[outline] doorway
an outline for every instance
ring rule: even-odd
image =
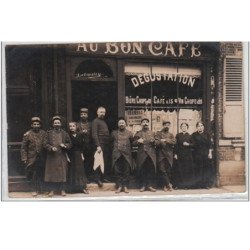
[[[117,84],[115,81],[72,81],[71,89],[72,93],[72,117],[74,121],[79,121],[79,112],[80,108],[84,107],[88,108],[89,112],[89,122],[96,118],[96,112],[98,107],[102,106],[106,108],[106,121],[108,125],[110,132],[117,128],[118,111]]]

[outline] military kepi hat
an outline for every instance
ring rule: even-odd
[[[123,117],[119,117],[118,119],[118,123],[121,119],[122,120],[126,122],[126,119]]]
[[[162,122],[163,126],[165,124],[170,124],[172,123],[168,120],[163,120]]]
[[[82,108],[81,107],[80,112],[87,113],[88,113],[88,108]]]
[[[38,117],[32,117],[31,119],[31,123],[36,122],[40,122],[41,124],[41,119]]]
[[[60,120],[61,122],[61,117],[59,116],[53,116],[52,121],[56,120]]]
[[[141,123],[145,120],[147,120],[149,123],[149,119],[145,116],[143,118],[142,116]]]

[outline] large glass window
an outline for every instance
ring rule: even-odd
[[[195,131],[195,126],[196,122],[202,119],[203,93],[203,89],[201,69],[197,67],[190,67],[166,65],[132,64],[127,64],[125,67],[125,113],[129,129],[134,132],[138,131],[140,128],[140,120],[142,116],[147,116],[150,121],[150,129],[157,131],[162,128],[162,121],[165,119],[171,121],[171,132],[175,134],[179,132],[179,126],[182,122],[186,122],[190,125],[189,132],[191,133]]]

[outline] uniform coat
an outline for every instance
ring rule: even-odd
[[[144,130],[142,129],[135,134],[133,141],[133,145],[138,146],[137,157],[137,169],[140,171],[143,164],[147,157],[149,156],[153,163],[156,171],[156,159],[155,142],[155,133],[149,130]],[[138,143],[138,139],[140,139],[141,138],[144,140],[144,144]],[[154,141],[152,142],[151,143],[152,138]]]
[[[91,126],[92,126],[91,122],[84,122],[80,121],[76,124],[77,128],[77,132],[81,134],[82,134],[85,144],[85,150],[90,150],[92,149],[91,134]],[[85,133],[82,131],[86,130],[87,132]]]
[[[29,130],[29,131],[25,133],[23,139],[21,149],[21,160],[26,163],[25,164],[26,169],[25,169],[27,180],[31,181],[32,185],[35,190],[33,191],[38,191],[42,186],[44,178],[45,153],[44,147],[46,140],[46,132],[42,130],[37,131],[39,132],[34,132],[33,130]]]
[[[32,130],[30,130],[24,134],[21,149],[21,159],[23,162],[27,162],[27,167],[33,165],[36,161],[38,156],[42,157],[43,159],[44,155],[44,149],[43,147],[45,143],[46,139],[46,132],[43,130],[39,130],[37,133]]]
[[[124,157],[131,167],[132,167],[132,158],[131,147],[133,139],[133,136],[131,132],[126,129],[123,131],[117,130],[112,132],[111,135],[111,141],[113,142],[112,161],[112,166],[114,166],[117,160],[122,156],[124,156]]]
[[[156,136],[157,154],[157,162],[159,163],[166,158],[170,166],[174,165],[173,164],[173,148],[176,143],[176,140],[173,134],[169,132],[166,132],[163,130],[156,132]],[[165,139],[166,141],[167,142],[162,142],[161,139]]]
[[[61,129],[57,130],[53,129],[47,132],[47,141],[46,143],[47,155],[45,173],[45,181],[48,182],[66,182],[67,178],[67,170],[68,164],[66,154],[66,150],[71,148],[72,144],[69,136],[68,133]],[[60,146],[61,143],[65,144],[66,148],[66,149],[62,149]],[[56,147],[58,151],[55,151],[57,152],[52,151],[52,147]]]

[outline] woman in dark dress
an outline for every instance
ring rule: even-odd
[[[178,171],[179,175],[179,183],[177,184],[178,188],[182,188],[187,189],[193,187],[194,183],[194,168],[193,164],[192,147],[193,146],[192,139],[191,135],[187,132],[189,127],[190,126],[186,123],[181,123],[180,128],[182,132],[177,134],[176,136],[176,140],[177,142],[175,148],[175,156],[174,156],[177,161]]]
[[[68,153],[70,162],[70,179],[69,181],[71,186],[71,190],[75,191],[79,191],[80,189],[83,193],[87,194],[89,193],[87,189],[87,179],[85,174],[84,163],[84,157],[83,153],[84,149],[84,140],[82,134],[76,132],[77,127],[75,122],[70,122],[69,125],[70,136],[72,144],[72,148],[70,149]]]
[[[197,130],[197,131],[192,134],[192,137],[194,150],[193,154],[194,158],[195,169],[196,183],[196,187],[199,188],[205,188],[209,189],[211,186],[211,174],[212,170],[211,161],[212,157],[211,140],[210,135],[206,132],[204,130],[204,124],[201,122],[197,122],[196,126]]]

